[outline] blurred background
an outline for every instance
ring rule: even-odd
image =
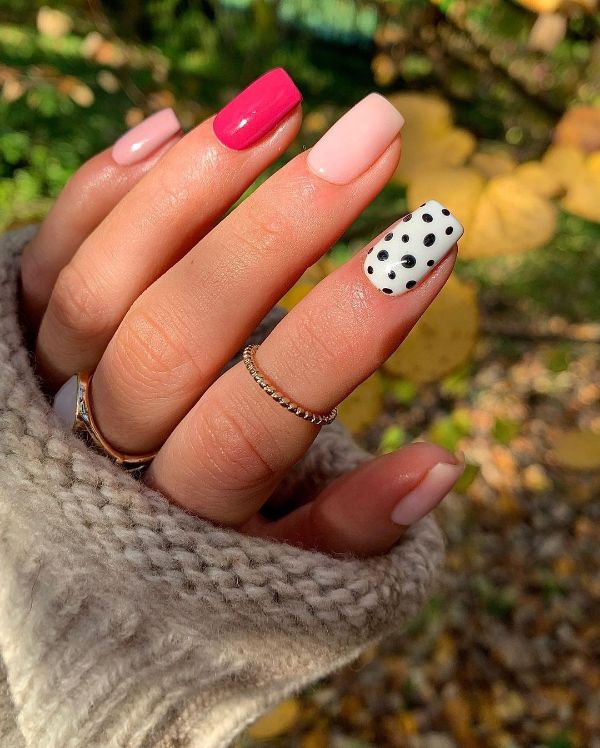
[[[346,748],[600,747],[600,532],[598,496],[600,485],[600,17],[596,0],[369,0],[143,0],[40,3],[23,0],[0,0],[0,229],[40,220],[70,175],[85,160],[156,109],[172,105],[187,129],[215,111],[252,79],[272,66],[286,66],[304,93],[305,124],[292,152],[311,145],[339,114],[373,88],[383,92],[405,115],[403,162],[391,183],[341,240],[282,300],[289,309],[322,277],[403,212],[434,196],[459,216],[466,229],[456,273],[399,351],[342,405],[341,418],[368,449],[381,454],[421,437],[466,453],[468,467],[456,493],[439,511],[449,544],[446,582],[419,618],[348,669],[283,704],[248,730],[237,747]]]

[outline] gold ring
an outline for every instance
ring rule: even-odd
[[[85,438],[98,451],[105,454],[125,470],[130,472],[143,471],[151,462],[157,453],[157,451],[139,454],[127,454],[114,449],[102,435],[95,422],[92,411],[90,387],[93,372],[77,372],[77,384],[76,409],[72,429],[74,433]]]
[[[255,345],[248,345],[243,352],[242,359],[246,368],[256,383],[275,401],[283,407],[289,412],[305,420],[318,425],[326,425],[332,423],[335,419],[337,415],[337,408],[333,408],[331,412],[327,414],[318,414],[302,407],[278,391],[274,385],[268,381],[264,374],[260,371],[256,363],[254,355],[259,346]]]

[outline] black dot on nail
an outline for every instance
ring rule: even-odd
[[[409,254],[402,256],[401,261],[402,266],[406,268],[410,268],[414,267],[416,263],[416,258],[412,255]]]
[[[445,232],[447,235],[451,235],[453,232],[453,227],[450,226],[446,228]]]
[[[423,244],[428,247],[432,246],[434,244],[435,240],[435,235],[431,233],[426,235],[423,240]]]
[[[373,251],[373,247],[372,247],[368,250],[368,254],[369,254]]]
[[[385,242],[386,241],[390,241],[393,237],[393,233],[391,232],[384,237]]]
[[[393,280],[395,279],[396,275],[397,274],[393,271],[391,271],[388,273],[388,277]]]
[[[444,208],[443,207],[442,212],[443,214],[447,216],[450,215],[450,211],[448,209]]]
[[[411,220],[412,217],[412,213],[408,213],[407,215],[402,218],[403,222],[407,222]]]
[[[383,261],[388,259],[389,255],[389,254],[386,250],[382,250],[378,252],[377,256],[378,260]]]
[[[382,291],[387,294],[391,294],[393,293],[392,289],[386,288],[382,288]]]
[[[406,288],[410,289],[416,285],[416,281],[412,280],[406,283]]]
[[[428,267],[429,266],[433,266],[434,264],[434,260],[432,259],[427,262]]]
[[[373,268],[372,266],[368,266],[367,269],[368,274],[372,274],[373,272]]]
[[[424,203],[419,206],[422,207],[423,207],[427,204],[425,203]]]
[[[432,214],[426,213],[422,215],[422,220],[427,223],[432,222],[433,219],[431,215]]]
[[[402,239],[403,242],[406,243],[409,241],[409,235],[407,234],[403,234]]]

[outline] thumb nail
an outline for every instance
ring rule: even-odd
[[[439,504],[464,472],[464,458],[459,464],[438,463],[428,471],[418,485],[402,498],[394,508],[391,515],[392,522],[404,526],[412,525],[423,517]]]

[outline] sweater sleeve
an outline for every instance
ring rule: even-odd
[[[388,554],[365,560],[321,554],[219,528],[178,508],[68,433],[54,415],[34,375],[18,316],[18,272],[20,251],[33,230],[23,229],[0,238],[0,742],[11,748],[66,748],[120,746],[131,748],[218,748],[227,746],[245,726],[282,699],[357,657],[361,651],[414,615],[428,593],[443,557],[441,534],[431,518],[422,519]],[[367,458],[338,424],[323,428],[312,449],[279,488],[278,501],[299,501]],[[277,320],[277,314],[263,323],[259,337]]]

